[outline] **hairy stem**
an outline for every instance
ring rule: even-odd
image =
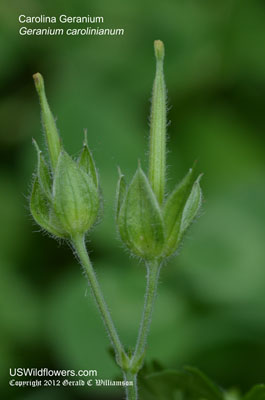
[[[134,385],[130,386],[126,386],[126,400],[137,400],[138,398],[137,379],[137,374],[126,371],[128,372],[124,373],[124,380],[127,381],[132,381]]]
[[[147,282],[145,300],[144,308],[143,312],[136,346],[134,354],[131,363],[131,370],[138,372],[142,365],[145,352],[146,342],[150,327],[153,309],[155,299],[156,295],[159,275],[161,264],[160,262],[156,260],[147,264]]]
[[[121,343],[104,298],[101,290],[95,273],[88,255],[83,236],[78,236],[73,239],[72,243],[82,265],[85,270],[97,305],[105,325],[111,341],[115,351],[117,360],[120,366],[122,367],[122,364],[128,360],[128,358]]]

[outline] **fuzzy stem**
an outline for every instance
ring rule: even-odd
[[[149,161],[149,180],[160,205],[163,204],[165,188],[166,160],[166,89],[163,70],[164,48],[163,41],[157,40],[154,43],[155,54],[156,58],[156,73],[153,86],[150,123],[150,138]]]
[[[104,298],[101,290],[95,273],[88,255],[83,236],[79,236],[73,239],[72,243],[80,260],[81,264],[84,268],[88,278],[95,300],[105,325],[108,333],[116,354],[117,361],[121,367],[124,363],[128,362],[128,358],[121,343]]]
[[[150,327],[151,322],[154,303],[156,295],[159,275],[161,264],[159,261],[156,260],[147,264],[147,279],[145,301],[144,308],[141,322],[136,346],[134,354],[129,368],[133,371],[138,372],[142,365],[145,352],[146,342]]]
[[[130,372],[130,371],[126,371],[128,372],[124,373],[124,380],[127,381],[132,381],[134,385],[130,386],[126,386],[126,400],[137,400],[138,398],[137,378],[137,374],[133,373]]]

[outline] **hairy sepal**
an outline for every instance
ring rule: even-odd
[[[37,168],[37,174],[39,183],[44,193],[48,199],[50,202],[52,197],[51,190],[52,183],[51,182],[51,178],[48,166],[43,156],[42,152],[39,148],[37,143],[33,138],[33,143],[35,147],[37,154],[37,163],[38,161]]]
[[[53,200],[55,213],[65,230],[72,237],[85,234],[92,226],[95,222],[97,218],[99,206],[99,193],[90,175],[85,172],[83,168],[78,165],[65,151],[61,152],[55,172],[53,187]]]
[[[188,221],[191,222],[189,216],[193,215],[186,208],[185,218],[183,215],[187,202],[192,191],[193,185],[195,180],[195,176],[194,168],[191,168],[181,182],[177,185],[173,191],[169,196],[166,201],[163,209],[163,213],[165,228],[165,244],[164,253],[165,257],[169,256],[175,252],[186,229]],[[192,207],[188,205],[189,209]]]
[[[186,231],[194,220],[198,214],[201,207],[202,201],[202,193],[200,185],[200,180],[202,176],[201,174],[194,183],[190,194],[184,208],[182,215],[180,230],[180,240],[181,240]]]
[[[139,166],[137,171],[128,189],[122,202],[118,218],[118,225],[121,238],[132,253],[144,259],[149,260],[159,258],[163,250],[164,242],[165,239],[163,221],[161,211],[156,197],[145,174]]]
[[[126,184],[124,175],[121,172],[119,168],[119,179],[117,184],[116,195],[116,222],[118,221],[119,213],[125,197],[127,189],[127,185]]]
[[[36,176],[34,180],[30,202],[30,210],[33,217],[37,224],[43,229],[49,233],[56,237],[63,238],[67,238],[67,234],[62,228],[58,219],[54,216],[51,204],[45,193],[42,188],[38,176]]]
[[[86,140],[85,142],[78,161],[78,165],[85,171],[85,173],[89,175],[93,181],[97,189],[99,185],[98,180],[98,176],[94,160],[92,154],[89,149],[87,145]]]

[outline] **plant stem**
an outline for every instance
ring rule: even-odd
[[[153,308],[157,290],[158,279],[161,265],[159,261],[156,260],[147,264],[147,282],[145,300],[144,308],[141,322],[136,346],[134,354],[131,363],[131,370],[135,370],[137,372],[141,368],[144,356],[147,338],[151,322]]]
[[[144,308],[136,346],[134,354],[129,365],[129,359],[121,343],[107,306],[102,293],[100,287],[85,246],[84,236],[77,236],[71,240],[82,266],[86,272],[94,297],[105,325],[116,354],[117,361],[123,371],[124,379],[128,381],[133,381],[133,386],[126,386],[126,400],[138,400],[137,387],[137,374],[142,365],[145,351],[146,342],[151,322],[152,312],[157,289],[158,280],[161,263],[158,261],[154,261],[147,264],[147,283]]]
[[[86,272],[93,294],[97,305],[105,325],[116,354],[116,357],[119,364],[122,368],[122,363],[128,359],[128,358],[121,343],[104,298],[101,290],[95,273],[88,255],[87,250],[85,245],[84,236],[78,236],[73,238],[72,242],[80,261]]]
[[[124,380],[127,381],[132,381],[134,385],[130,386],[126,386],[126,400],[136,400],[138,399],[137,380],[137,374],[132,373],[128,371],[125,373],[124,374]]]

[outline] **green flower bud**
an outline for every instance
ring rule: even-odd
[[[162,215],[157,199],[153,192],[148,180],[140,166],[139,167],[130,185],[125,193],[123,181],[123,176],[120,177],[118,189],[117,220],[118,227],[121,238],[128,248],[134,254],[144,259],[149,260],[158,258],[162,254],[164,243],[164,231]]]
[[[198,214],[201,204],[202,195],[199,183],[200,177],[196,180],[194,168],[191,168],[181,183],[177,185],[171,194],[165,198],[166,147],[166,89],[163,70],[163,64],[165,52],[163,41],[155,40],[154,47],[156,62],[156,72],[153,86],[151,112],[150,125],[149,170],[148,179],[139,167],[128,189],[125,183],[124,176],[120,173],[117,191],[116,210],[116,219],[121,239],[134,254],[147,260],[167,258],[176,251],[187,229]]]
[[[100,200],[99,192],[91,176],[91,171],[87,172],[66,153],[61,151],[53,180],[53,186],[51,192],[51,180],[47,166],[41,152],[35,143],[38,154],[38,163],[37,174],[34,181],[31,197],[30,206],[31,212],[36,222],[44,229],[53,235],[62,238],[70,238],[76,235],[85,234],[92,226],[95,222],[97,218]]]
[[[80,166],[74,161],[71,158],[68,154],[63,151],[59,157],[55,173],[53,185],[53,199],[54,211],[64,230],[72,237],[85,234],[92,226],[96,221],[98,213],[100,200],[98,190],[90,175]]]
[[[85,138],[83,148],[77,162],[74,161],[62,148],[54,119],[50,110],[45,93],[43,77],[38,73],[33,76],[36,88],[39,95],[43,122],[50,160],[50,165],[48,166],[36,142],[33,140],[38,156],[38,165],[31,196],[30,205],[31,212],[36,222],[45,230],[57,237],[70,239],[78,235],[83,235],[90,229],[97,219],[100,201],[98,175],[92,155],[88,148],[87,141],[87,134],[85,131]]]

